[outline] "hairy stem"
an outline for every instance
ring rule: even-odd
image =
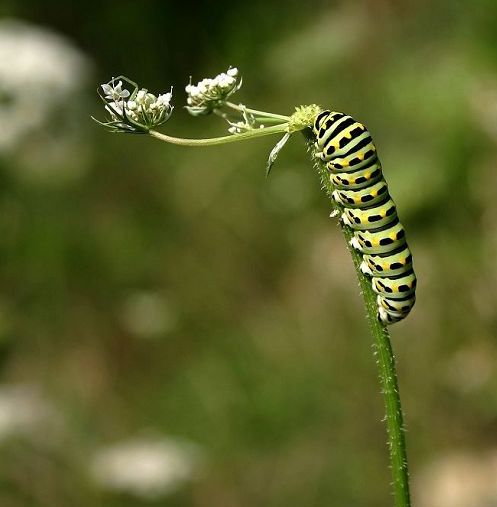
[[[410,507],[410,498],[408,476],[408,466],[401,404],[396,371],[395,361],[388,330],[377,318],[377,310],[376,295],[373,291],[371,281],[360,271],[361,255],[349,243],[353,236],[353,231],[348,227],[341,224],[341,229],[352,257],[359,281],[366,309],[369,324],[374,341],[374,349],[379,372],[379,377],[387,415],[385,419],[387,432],[394,501],[395,507]],[[330,196],[334,189],[325,165],[321,160],[315,157],[314,137],[309,129],[305,129],[304,133],[313,163],[319,174],[323,187]],[[342,208],[332,200],[333,208],[341,214]]]
[[[197,146],[197,147],[218,145],[271,135],[274,134],[287,132],[288,126],[287,122],[269,127],[251,130],[243,133],[213,138],[199,139],[187,139],[170,136],[153,130],[148,130],[150,135],[162,141],[168,142],[173,144],[185,146]]]

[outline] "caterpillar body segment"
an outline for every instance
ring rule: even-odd
[[[394,203],[390,198],[388,201],[377,207],[362,209],[350,208],[346,208],[341,216],[342,222],[355,230],[368,230],[381,228],[393,221],[397,219],[396,207]]]
[[[383,278],[373,276],[372,283],[373,290],[379,295],[394,299],[403,299],[408,296],[410,296],[415,292],[416,284],[416,278],[412,270],[409,274],[396,278],[383,277]]]
[[[363,273],[370,276],[385,276],[385,272],[390,276],[395,276],[404,273],[412,268],[412,255],[407,245],[406,245],[398,251],[384,255],[372,255],[364,254],[360,268]]]
[[[331,195],[341,211],[339,220],[354,231],[350,244],[362,254],[361,271],[370,277],[373,290],[377,295],[378,317],[383,324],[390,325],[403,319],[408,315],[415,303],[416,276],[413,270],[412,256],[406,241],[404,229],[398,218],[396,207],[389,193],[375,146],[366,127],[346,114],[338,112],[323,111],[315,119],[313,130],[316,137],[317,157],[325,162],[330,175],[330,180],[335,189]]]
[[[330,178],[335,187],[342,190],[357,189],[370,186],[378,181],[383,177],[382,174],[381,165],[377,162],[368,167],[350,172],[330,172]]]
[[[415,302],[415,296],[410,296],[405,299],[390,299],[380,295],[378,295],[377,300],[378,306],[383,308],[387,311],[397,314],[402,314],[410,311]]]
[[[332,195],[333,199],[338,203],[345,207],[365,208],[384,201],[388,199],[388,187],[383,177],[379,182],[368,187],[355,190],[335,190]]]
[[[383,316],[385,320],[385,323],[389,324],[397,322],[403,319],[410,311],[415,304],[416,298],[414,294],[404,299],[399,300],[391,299],[378,295],[377,300],[379,317]]]
[[[352,246],[362,253],[371,254],[385,254],[395,250],[406,243],[404,228],[397,218],[397,221],[379,230],[370,231],[372,230],[356,231],[353,238],[357,240]]]
[[[361,152],[357,154],[353,154],[345,157],[338,158],[326,165],[330,171],[339,171],[350,172],[358,170],[356,169],[366,168],[376,163],[377,158],[374,152],[370,151],[366,153]],[[322,156],[317,155],[322,159]]]

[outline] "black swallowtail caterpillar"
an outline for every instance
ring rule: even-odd
[[[332,197],[342,212],[340,221],[354,230],[350,244],[363,255],[360,270],[371,278],[372,288],[377,295],[378,313],[379,320],[386,325],[400,321],[408,315],[415,302],[416,277],[413,270],[411,253],[406,242],[405,231],[399,220],[395,204],[389,194],[375,146],[366,127],[349,116],[339,112],[322,111],[315,119],[313,130],[317,138],[315,145],[318,151],[317,156],[326,163],[334,189]]]

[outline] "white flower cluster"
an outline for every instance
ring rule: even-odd
[[[102,92],[101,96],[106,104],[105,108],[111,114],[111,121],[102,124],[114,131],[135,133],[146,132],[150,129],[159,126],[164,123],[170,118],[173,108],[171,104],[172,95],[172,91],[167,93],[156,96],[145,89],[138,89],[136,84],[122,77],[122,80],[112,79],[109,83],[101,85]],[[128,89],[123,88],[123,84],[123,80],[134,86],[132,94]]]
[[[22,144],[27,140],[31,151],[34,142],[44,131],[53,130],[49,124],[51,118],[56,117],[59,126],[61,111],[70,111],[70,115],[75,115],[73,104],[81,101],[82,91],[86,85],[86,77],[90,71],[90,62],[64,38],[51,31],[26,23],[12,19],[1,19],[0,24],[0,125],[0,153],[25,151]],[[64,129],[62,137],[67,135],[68,129]],[[62,139],[57,137],[57,144]]]
[[[175,492],[188,482],[194,480],[197,473],[201,467],[202,457],[200,449],[194,443],[168,438],[138,437],[98,449],[90,463],[90,471],[95,482],[105,489],[120,492],[124,492],[146,501],[155,500]]]
[[[11,172],[13,177],[36,184],[64,185],[78,178],[89,169],[92,156],[92,147],[86,131],[88,125],[80,120],[84,115],[89,79],[92,73],[92,62],[66,38],[51,30],[19,20],[0,17],[0,156],[2,160],[2,167]]]
[[[228,97],[237,91],[241,87],[242,81],[238,74],[238,68],[229,68],[226,73],[222,73],[213,78],[205,78],[196,85],[188,84],[185,88],[188,95],[186,108],[193,116],[208,114],[217,108],[221,107]]]
[[[63,426],[61,415],[51,403],[45,397],[37,385],[25,384],[0,384],[0,442],[6,441],[16,436],[36,440],[40,438],[45,444],[51,442],[60,442]]]

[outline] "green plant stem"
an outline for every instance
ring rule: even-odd
[[[285,122],[288,122],[290,118],[289,116],[281,115],[258,110],[245,107],[246,106],[239,105],[229,102],[225,102],[225,106],[242,113],[245,112],[252,114],[257,117],[262,119],[266,119],[266,121],[271,118]]]
[[[211,146],[223,144],[261,137],[274,134],[287,132],[288,126],[287,122],[269,127],[251,130],[243,133],[213,138],[199,139],[187,139],[170,136],[153,130],[149,130],[149,134],[157,139],[177,145],[198,147],[207,146]]]
[[[283,121],[282,120],[281,118],[277,118],[266,116],[254,116],[257,122],[261,123],[272,124],[279,124]],[[213,109],[213,113],[222,118],[225,120],[229,121],[229,114],[222,111],[223,110],[217,109]]]
[[[386,410],[386,423],[391,470],[393,482],[394,507],[410,507],[410,498],[408,476],[408,466],[401,404],[396,371],[395,361],[388,330],[377,318],[377,298],[372,288],[371,281],[360,270],[361,254],[349,245],[354,233],[348,226],[340,225],[352,257],[359,281],[366,309],[367,316],[374,342],[374,350],[379,372],[379,377]],[[309,128],[302,132],[306,138],[309,151],[314,165],[317,170],[324,188],[330,196],[334,189],[325,165],[321,160],[315,157],[314,137]],[[344,210],[332,200],[333,208],[340,214]]]

